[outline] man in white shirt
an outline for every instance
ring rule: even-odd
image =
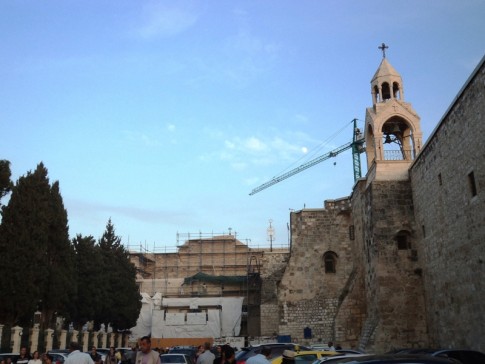
[[[211,345],[209,342],[205,342],[204,345],[204,352],[198,356],[196,364],[213,364],[215,357],[215,356],[211,351]]]
[[[145,336],[140,339],[140,351],[137,352],[136,359],[136,364],[160,364],[160,356],[158,352],[151,350],[151,340],[149,336]]]
[[[94,364],[94,363],[89,354],[81,352],[80,349],[81,349],[80,345],[76,342],[71,342],[69,345],[69,352],[70,352],[67,358],[64,363],[67,364]]]

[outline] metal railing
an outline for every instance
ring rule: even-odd
[[[414,159],[414,151],[412,150],[384,150],[384,160],[397,160],[395,161],[403,160],[410,161]]]

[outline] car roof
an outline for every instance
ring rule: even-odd
[[[336,363],[370,363],[390,363],[388,364],[397,363],[405,363],[410,364],[414,363],[427,364],[442,364],[461,363],[456,360],[450,358],[436,357],[431,356],[427,355],[405,354],[392,354],[372,355],[366,354],[368,355],[348,356],[339,356],[339,360],[335,360],[331,362]]]

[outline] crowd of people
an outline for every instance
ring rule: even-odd
[[[82,353],[80,345],[76,342],[71,342],[68,349],[69,353],[63,364],[161,364],[160,355],[167,353],[169,348],[162,349],[156,348],[152,349],[150,337],[146,336],[140,339],[138,345],[130,350],[121,351],[111,347],[104,360],[95,346],[91,347],[90,353]],[[212,346],[211,343],[207,342],[198,347],[194,357],[195,364],[235,364],[236,350],[228,344]],[[46,353],[42,355],[37,351],[33,352],[31,357],[27,352],[26,348],[22,347],[18,357],[14,362],[10,357],[0,361],[0,364],[61,364],[54,361],[53,355]],[[248,359],[245,364],[270,364],[271,352],[271,348],[267,347],[263,347],[260,353]],[[294,364],[295,352],[286,349],[283,353],[283,359],[282,364]]]

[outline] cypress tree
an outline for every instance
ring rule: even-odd
[[[99,247],[96,244],[96,240],[91,236],[83,237],[79,233],[73,241],[76,254],[76,265],[78,288],[78,293],[75,306],[71,317],[76,326],[80,327],[88,321],[93,320],[98,316],[103,304],[103,292],[105,289],[105,272],[103,269],[102,258]]]
[[[12,187],[11,177],[10,162],[6,160],[0,160],[0,202],[3,197],[9,193]],[[1,202],[0,205],[1,207]]]
[[[44,261],[48,243],[50,187],[45,168],[41,162],[34,172],[28,172],[26,176],[20,177],[13,188],[8,205],[4,206],[2,212],[2,223],[0,227],[0,253],[3,261],[0,267],[0,297],[9,298],[3,300],[0,314],[3,321],[8,324],[27,324],[32,316],[42,299],[42,291],[47,278],[47,270]]]
[[[2,210],[2,223],[0,227],[0,253],[2,261],[0,267],[0,297],[8,297],[2,301],[0,316],[4,323],[25,325],[31,323],[34,311],[40,309],[43,313],[43,321],[49,324],[54,312],[65,315],[75,292],[76,282],[73,278],[73,250],[68,237],[67,213],[63,205],[58,182],[50,186],[47,169],[41,162],[33,173],[29,171],[25,176],[20,177],[13,188],[9,202]]]
[[[59,184],[57,180],[53,184],[50,190],[49,213],[48,240],[45,255],[45,259],[47,279],[43,288],[42,303],[42,310],[44,319],[46,323],[51,323],[55,312],[65,318],[69,320],[69,313],[72,312],[75,301],[77,290],[77,284],[75,266],[75,257],[74,248],[69,238],[67,212],[64,207],[63,201],[59,189]]]
[[[116,236],[114,226],[110,219],[107,224],[106,229],[99,242],[99,246],[103,260],[103,267],[107,275],[103,295],[103,307],[100,318],[98,322],[111,323],[114,329],[127,329],[135,326],[141,307],[141,302],[139,292],[136,283],[136,270],[134,266],[130,261],[128,252],[121,243],[121,238]]]

